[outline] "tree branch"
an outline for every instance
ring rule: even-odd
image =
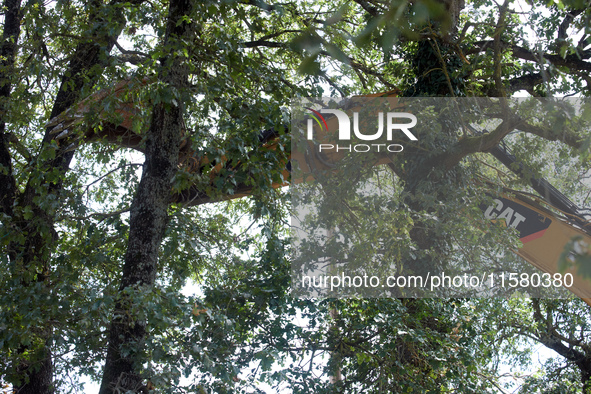
[[[544,82],[543,75],[540,73],[532,73],[521,76],[509,80],[508,92],[512,93],[516,92],[520,90],[526,90],[530,95],[534,96],[533,88],[538,85]]]
[[[128,50],[124,49],[115,39],[114,44],[121,53],[125,55],[133,55],[140,56],[146,59],[150,59],[151,57],[147,54],[140,51],[130,50]]]
[[[565,41],[568,37],[567,31],[574,19],[576,17],[581,14],[584,10],[585,9],[578,9],[580,10],[575,10],[568,12],[561,24],[560,24],[558,32],[558,37],[557,37],[559,41]]]
[[[576,133],[570,131],[564,130],[553,130],[539,126],[532,125],[526,122],[522,122],[518,128],[521,131],[533,134],[550,141],[560,141],[574,148],[580,148],[584,138]]]
[[[494,52],[493,59],[493,73],[496,93],[495,95],[499,97],[505,97],[506,95],[502,78],[502,59],[501,36],[507,26],[505,21],[509,2],[509,0],[505,0],[505,1],[499,10],[499,17],[494,36],[493,45]]]
[[[474,136],[462,138],[452,147],[446,151],[437,155],[430,160],[428,165],[435,166],[439,166],[443,165],[446,170],[451,169],[465,157],[476,152],[484,152],[489,150],[495,146],[509,133],[522,124],[522,120],[512,114],[504,119],[500,125],[494,130],[488,133],[478,136]]]
[[[539,324],[537,340],[547,347],[555,351],[569,361],[574,363],[580,370],[583,376],[588,372],[591,366],[591,358],[584,353],[573,348],[565,346],[562,342],[553,332],[555,329],[549,320],[545,319],[542,314],[539,299],[532,299],[532,305],[534,309],[533,317]]]
[[[357,3],[367,12],[371,15],[371,16],[376,17],[380,15],[380,11],[374,6],[367,1],[365,0],[353,0]]]
[[[289,33],[299,33],[303,32],[303,30],[297,29],[285,29],[287,30],[282,30],[278,32],[272,33],[267,34],[261,37],[259,40],[266,40],[278,37],[284,34]]]
[[[553,65],[567,68],[572,71],[582,71],[591,72],[591,63],[581,60],[591,57],[591,52],[587,51],[578,55],[571,54],[563,58],[562,56],[553,54],[543,53],[537,54],[526,48],[513,44],[509,44],[502,41],[500,46],[504,50],[511,50],[514,57],[524,60],[539,63],[544,59]],[[482,52],[493,47],[494,41],[486,40],[488,41],[480,41],[475,43],[475,48],[467,52],[467,54],[472,54]]]
[[[246,42],[241,43],[240,46],[247,48],[262,47],[285,48],[288,46],[284,43],[268,41],[263,39],[262,39],[254,41]]]

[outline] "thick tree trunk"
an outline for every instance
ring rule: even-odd
[[[2,121],[0,125],[0,160],[4,170],[0,172],[0,195],[2,212],[12,217],[14,200],[22,207],[30,206],[34,213],[34,218],[11,217],[11,226],[27,234],[24,244],[11,243],[9,249],[9,257],[25,271],[30,273],[29,278],[20,278],[24,288],[40,282],[47,282],[52,248],[56,239],[53,216],[35,204],[36,197],[46,197],[47,193],[57,195],[62,190],[62,182],[49,181],[45,176],[57,168],[62,175],[67,171],[74,152],[57,151],[54,159],[40,162],[38,166],[30,175],[29,180],[24,192],[17,196],[8,147],[9,137],[4,131],[6,122]],[[92,41],[83,42],[78,45],[65,73],[52,110],[52,118],[75,104],[79,100],[84,85],[96,81],[98,75],[91,72],[92,68],[100,63],[113,46],[117,36],[123,27],[126,20],[122,18],[118,21],[119,29],[112,29],[113,25],[104,24],[103,28],[95,32]],[[12,382],[16,393],[23,394],[41,394],[54,392],[52,355],[50,350],[52,327],[47,323],[43,323],[30,335],[36,338],[37,347],[23,346],[18,350],[20,363],[14,367],[19,381]],[[19,0],[6,0],[7,12],[4,31],[3,58],[14,62],[20,22]],[[89,19],[99,22],[108,8],[95,0]],[[41,150],[48,149],[52,137],[46,129]],[[5,83],[0,87],[3,98],[7,98],[10,91],[10,85]],[[18,15],[18,21],[11,21],[14,15]],[[43,287],[49,292],[49,284]],[[5,38],[7,34],[12,34],[10,39]],[[32,304],[31,308],[43,307]]]
[[[0,212],[10,216],[13,214],[13,204],[16,192],[16,185],[13,173],[12,161],[8,147],[10,139],[10,135],[6,132],[6,126],[4,115],[6,112],[6,103],[10,97],[11,87],[11,75],[14,65],[15,55],[20,34],[20,26],[22,17],[21,6],[21,0],[6,0],[3,5],[5,12],[4,24],[2,42],[0,49]]]
[[[10,219],[15,215],[13,208],[16,196],[16,185],[9,146],[12,136],[6,130],[6,122],[5,115],[8,109],[8,102],[10,98],[15,59],[17,51],[23,13],[21,9],[21,0],[6,0],[3,5],[5,13],[2,42],[0,49],[0,189],[0,212]],[[15,392],[22,394],[29,393],[47,393],[52,392],[53,367],[49,348],[42,346],[42,353],[38,354],[37,360],[33,360],[33,366],[28,362],[21,362],[16,368],[16,374],[24,380],[15,385]],[[16,257],[16,251],[9,247],[8,256],[13,261]],[[18,351],[20,355],[32,349],[23,346]]]
[[[143,174],[131,208],[128,245],[119,293],[119,297],[111,323],[106,361],[100,390],[100,394],[107,394],[126,391],[139,392],[144,391],[141,373],[142,365],[146,360],[143,356],[143,346],[147,329],[147,322],[135,316],[132,310],[138,307],[133,297],[135,291],[152,289],[156,276],[158,252],[167,224],[167,211],[170,198],[170,185],[177,168],[183,125],[183,111],[180,97],[176,97],[169,103],[160,103],[154,107],[150,129],[147,136]],[[184,41],[189,43],[193,26],[187,23],[183,16],[191,14],[192,2],[184,0],[170,2],[165,45],[170,48],[171,55],[161,60],[159,79],[166,87],[180,93],[188,86],[188,71],[185,58],[176,54],[183,52],[173,49]],[[134,351],[124,354],[121,350],[123,345],[132,346]]]
[[[155,108],[151,127],[147,139],[146,157],[143,174],[131,210],[129,238],[119,297],[111,324],[107,356],[100,393],[113,393],[115,388],[137,391],[141,388],[141,378],[138,372],[141,368],[142,358],[142,343],[146,333],[146,321],[138,319],[128,311],[133,308],[134,299],[127,291],[153,287],[155,281],[158,252],[167,224],[167,211],[170,192],[170,184],[176,169],[181,138],[182,110],[178,107],[167,110],[162,103]],[[121,345],[135,345],[135,351],[128,355],[122,355]]]

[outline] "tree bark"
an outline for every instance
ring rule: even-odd
[[[581,375],[581,380],[583,393],[588,393],[591,388],[591,355],[586,352],[583,346],[578,348],[571,343],[565,343],[563,338],[558,333],[551,319],[551,311],[546,311],[546,317],[543,316],[542,308],[539,299],[532,299],[533,315],[534,320],[539,324],[536,334],[538,341],[548,348],[553,350],[566,359],[570,363],[574,364],[578,369]]]
[[[13,173],[12,161],[8,147],[10,139],[10,135],[6,131],[6,127],[5,114],[7,110],[7,102],[10,96],[11,88],[11,76],[14,65],[16,49],[20,33],[20,26],[22,18],[21,4],[21,0],[6,0],[2,6],[6,10],[4,22],[2,46],[0,48],[0,212],[10,216],[13,214],[13,204],[16,192],[16,185]]]
[[[170,197],[170,185],[177,168],[183,125],[182,99],[178,96],[169,103],[162,102],[154,106],[151,124],[146,141],[144,169],[140,183],[132,204],[130,219],[130,230],[118,300],[111,323],[107,353],[100,390],[100,394],[107,394],[129,390],[136,392],[146,391],[142,381],[142,365],[146,360],[143,356],[143,345],[147,331],[147,322],[134,316],[134,292],[153,288],[156,276],[158,252],[167,224],[167,213]],[[187,22],[186,15],[191,15],[192,2],[185,0],[170,1],[166,35],[164,43],[169,49],[170,55],[162,59],[159,79],[165,87],[181,93],[188,85],[188,70],[185,59],[175,47],[191,40],[193,25]],[[133,351],[124,354],[121,350],[122,345],[133,345]]]
[[[6,131],[6,114],[9,109],[8,105],[12,86],[12,77],[14,70],[15,57],[17,52],[23,14],[21,7],[21,0],[6,0],[2,8],[6,10],[4,23],[2,44],[0,48],[0,212],[8,217],[7,221],[11,220],[14,214],[13,208],[16,196],[16,183],[13,171],[12,160],[9,148],[9,144],[11,140],[11,134]],[[15,392],[22,393],[43,393],[52,392],[53,369],[50,350],[46,347],[39,357],[40,361],[35,363],[34,368],[27,362],[22,362],[16,366],[16,374],[22,376],[23,380],[14,385]],[[8,256],[13,261],[16,256],[15,251],[9,247]],[[21,355],[29,349],[23,345],[18,351]]]
[[[13,176],[7,135],[4,131],[6,122],[2,121],[0,125],[0,161],[6,170],[0,172],[0,193],[2,212],[12,216],[12,208],[15,201],[21,207],[31,207],[34,214],[33,218],[12,217],[10,225],[18,231],[28,234],[23,244],[12,242],[9,247],[9,257],[24,270],[29,273],[27,278],[21,278],[21,284],[25,288],[41,281],[49,294],[48,276],[52,249],[57,237],[54,228],[54,216],[35,203],[36,198],[45,197],[49,194],[58,195],[63,187],[62,182],[47,179],[46,174],[57,168],[62,176],[67,171],[74,153],[58,150],[53,159],[39,162],[38,166],[31,172],[26,188],[22,194],[17,195],[16,188],[10,181]],[[118,29],[112,29],[112,24],[103,23],[99,29],[94,31],[92,40],[79,43],[64,75],[51,112],[52,118],[73,105],[79,100],[84,86],[95,82],[99,74],[92,73],[91,69],[103,61],[103,56],[108,55],[125,23],[125,18],[118,18]],[[31,335],[40,339],[35,347],[22,345],[18,350],[20,363],[14,367],[18,381],[12,381],[15,392],[22,394],[41,394],[54,392],[52,354],[50,349],[52,329],[50,323],[42,322]],[[21,0],[7,0],[7,16],[5,22],[4,37],[12,31],[6,25],[13,26],[11,39],[4,39],[2,51],[11,54],[5,58],[13,62],[20,28],[20,20],[11,22],[12,15],[23,16],[17,10]],[[109,6],[104,6],[101,2],[95,1],[91,8],[90,21],[101,22],[106,16]],[[53,137],[47,128],[40,150],[53,149],[49,146]],[[10,85],[5,83],[2,86],[2,96],[7,98],[10,91]],[[31,308],[43,307],[34,304]]]

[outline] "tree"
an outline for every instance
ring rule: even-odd
[[[55,12],[48,15],[39,4],[34,4],[28,9],[21,9],[21,2],[6,2],[6,11],[3,48],[3,105],[2,135],[3,145],[3,191],[3,213],[6,220],[3,224],[3,231],[9,238],[5,239],[6,255],[10,262],[9,277],[22,287],[28,290],[21,299],[9,290],[4,311],[10,316],[15,299],[19,305],[28,308],[23,303],[37,304],[39,299],[50,298],[50,289],[46,285],[49,280],[51,245],[56,238],[54,215],[57,199],[63,188],[63,175],[73,156],[73,152],[65,152],[53,143],[47,130],[42,140],[38,141],[40,152],[37,157],[30,156],[25,146],[24,160],[31,160],[32,176],[16,187],[16,176],[7,143],[11,140],[17,144],[25,142],[15,134],[6,131],[6,123],[21,124],[25,119],[11,120],[17,107],[10,100],[12,82],[24,78],[28,83],[28,76],[21,71],[24,65],[14,66],[16,55],[24,56],[27,52],[20,52],[17,48],[23,16],[28,11],[32,16],[27,20],[34,28],[26,34],[34,37],[34,48],[38,51],[30,54],[27,60],[39,62],[45,57],[50,61],[44,39],[34,25],[55,18]],[[79,100],[86,83],[96,81],[96,70],[112,47],[122,27],[121,19],[111,14],[119,5],[103,6],[95,2],[88,4],[86,25],[78,27],[82,34],[75,48],[70,48],[71,57],[66,57],[67,65],[60,84],[55,83],[50,89],[58,91],[50,115],[56,116]],[[13,365],[17,377],[13,381],[20,392],[47,392],[52,390],[52,373],[51,352],[47,345],[50,340],[52,327],[49,319],[36,322],[43,310],[34,306],[25,320],[17,319],[20,330],[15,330],[10,355],[16,359]],[[46,94],[39,78],[40,90],[31,92],[22,84],[13,90],[31,94],[35,104]],[[32,112],[39,111],[32,107]],[[12,320],[15,316],[7,317]]]
[[[102,380],[101,393],[157,389],[163,392],[201,391],[245,391],[258,378],[276,385],[289,380],[292,391],[444,391],[481,392],[500,385],[488,361],[495,349],[469,300],[299,300],[289,297],[289,252],[284,227],[285,199],[272,185],[280,182],[287,152],[260,145],[274,135],[287,147],[286,107],[290,97],[327,94],[342,95],[397,89],[404,95],[505,96],[522,89],[533,95],[588,94],[588,6],[579,2],[539,3],[519,14],[514,3],[413,2],[367,1],[268,3],[247,0],[216,3],[190,1],[29,4],[5,1],[1,77],[0,144],[3,269],[0,314],[3,377],[22,393],[65,391],[64,371],[73,367]],[[453,229],[468,233],[472,223],[461,219],[442,224],[429,221],[429,214],[453,214],[466,184],[481,174],[510,187],[527,189],[527,181],[510,174],[483,154],[502,140],[510,146],[531,174],[557,179],[553,171],[577,174],[559,182],[572,198],[584,204],[588,187],[577,181],[588,174],[590,132],[567,122],[558,130],[522,122],[509,122],[483,136],[436,135],[404,153],[393,165],[409,221],[399,223],[411,242],[430,260],[452,253],[458,241],[447,236]],[[201,278],[204,297],[184,297],[178,293],[189,276]],[[231,226],[245,214],[260,231],[235,233]],[[247,190],[253,196],[248,200],[202,207],[200,203],[218,201]],[[129,149],[141,152],[145,159],[137,187],[136,161]],[[445,213],[425,201],[449,201]],[[532,23],[544,8],[550,11],[541,23]],[[530,315],[539,325],[541,321],[534,302]],[[99,90],[100,101],[81,101]],[[180,382],[183,374],[194,375],[194,383]],[[134,116],[121,123],[132,102]],[[465,248],[479,251],[478,237]],[[113,92],[111,81],[128,80]],[[540,40],[532,44],[528,24]],[[528,331],[544,344],[542,332]],[[325,377],[340,375],[343,379],[330,383]],[[565,314],[575,328],[578,317]],[[294,324],[296,317],[304,318],[308,324]],[[472,197],[487,187],[474,187]],[[458,190],[451,199],[445,191]],[[511,304],[496,309],[512,311]]]

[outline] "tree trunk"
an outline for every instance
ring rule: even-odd
[[[106,361],[100,390],[100,394],[107,394],[129,390],[136,392],[145,391],[142,382],[141,372],[143,364],[146,360],[143,356],[143,345],[147,330],[147,322],[133,315],[134,303],[138,303],[133,296],[135,291],[152,289],[156,276],[158,252],[167,224],[167,210],[170,197],[170,185],[177,168],[180,143],[182,139],[183,117],[182,101],[180,97],[176,97],[169,103],[159,103],[154,108],[150,128],[147,135],[144,167],[142,177],[131,207],[129,236],[118,300],[111,323]],[[188,86],[188,69],[185,63],[187,59],[177,54],[183,52],[174,49],[184,41],[191,42],[192,26],[183,17],[191,14],[192,2],[184,0],[170,2],[165,43],[170,49],[171,55],[162,59],[159,79],[167,88],[171,88],[176,92],[181,92]],[[121,350],[122,345],[133,345],[133,351],[124,354]]]
[[[5,120],[0,121],[0,162],[4,169],[0,174],[0,195],[2,212],[10,216],[8,225],[28,235],[23,245],[12,241],[9,247],[9,258],[29,274],[20,280],[24,289],[41,282],[49,294],[48,274],[50,270],[50,259],[54,243],[57,239],[57,234],[54,229],[54,217],[35,203],[36,198],[44,198],[49,194],[58,195],[63,187],[61,180],[56,182],[47,179],[46,174],[57,168],[62,176],[67,171],[74,152],[57,151],[53,159],[41,162],[31,173],[26,187],[23,193],[17,196],[8,147],[9,137],[5,131]],[[101,62],[105,53],[109,53],[118,35],[124,26],[125,20],[121,18],[117,20],[119,29],[112,30],[112,25],[105,24],[102,30],[95,31],[92,41],[80,42],[64,75],[52,109],[51,117],[56,116],[76,103],[79,99],[84,85],[96,81],[98,74],[94,74],[89,71]],[[36,394],[53,393],[53,365],[50,347],[51,343],[52,328],[49,323],[42,322],[35,332],[28,333],[37,339],[35,348],[22,345],[18,350],[19,364],[13,367],[19,381],[12,381],[16,393],[23,394]],[[7,9],[2,50],[3,62],[13,62],[3,70],[9,70],[14,61],[20,27],[20,0],[7,0],[5,5]],[[34,214],[33,218],[13,217],[12,207],[15,201],[22,207],[30,206]],[[95,0],[88,20],[99,22],[108,8]],[[9,77],[3,77],[0,92],[3,98],[8,98],[10,91]],[[49,147],[52,137],[47,129],[40,149],[54,149]],[[31,305],[30,308],[41,308],[43,305]]]
[[[20,26],[22,17],[21,6],[21,0],[5,0],[3,7],[5,11],[2,46],[0,48],[0,164],[0,212],[10,216],[13,214],[13,204],[16,191],[16,185],[13,173],[12,161],[8,147],[10,137],[6,130],[6,124],[3,116],[6,111],[6,106],[5,102],[9,99],[11,88],[11,75],[14,64],[16,50],[20,32]]]

